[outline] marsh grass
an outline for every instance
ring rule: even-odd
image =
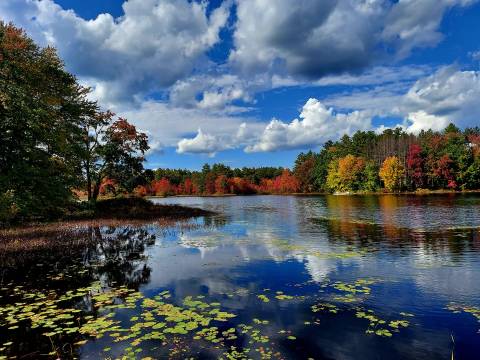
[[[173,218],[162,218],[154,220],[128,219],[107,219],[66,221],[40,224],[32,224],[27,226],[4,229],[0,229],[0,263],[1,267],[16,266],[24,260],[28,260],[32,255],[41,252],[61,253],[66,251],[71,252],[106,241],[99,234],[99,229],[114,228],[129,228],[138,229],[148,226],[155,226],[156,232],[163,236],[180,232],[191,231],[203,226],[200,222],[186,218],[177,220]]]

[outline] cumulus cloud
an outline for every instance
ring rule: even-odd
[[[463,71],[459,70],[454,67],[443,67],[429,77],[418,80],[405,96],[405,104],[406,108],[411,109],[422,110],[430,114],[449,118],[460,126],[468,126],[478,121],[480,113],[478,105],[478,100],[480,97],[480,71]]]
[[[177,153],[206,153],[211,156],[215,156],[216,152],[228,149],[229,147],[226,143],[222,142],[218,137],[209,134],[203,133],[199,127],[197,134],[194,138],[188,139],[186,138],[179,141],[177,147]]]
[[[403,126],[407,132],[417,134],[422,130],[426,130],[430,129],[434,131],[440,131],[444,129],[449,123],[449,119],[445,117],[432,115],[422,110],[417,112],[409,113],[404,125]]]
[[[115,19],[109,14],[101,14],[91,20],[85,20],[71,10],[65,10],[52,0],[0,0],[0,18],[22,27],[39,43],[57,47],[69,70],[77,75],[82,84],[93,87],[92,96],[148,133],[154,152],[163,147],[176,147],[178,153],[203,153],[211,155],[227,149],[243,148],[248,152],[272,151],[317,146],[330,139],[337,139],[345,133],[373,129],[372,117],[396,117],[407,131],[416,132],[426,128],[441,129],[450,121],[461,127],[479,125],[480,71],[462,71],[454,67],[434,68],[427,66],[385,66],[385,60],[404,58],[415,48],[436,45],[442,38],[439,26],[446,11],[455,6],[468,6],[476,0],[350,0],[300,1],[236,0],[236,22],[233,27],[233,46],[226,64],[217,64],[207,57],[208,51],[220,42],[220,31],[227,27],[231,7],[228,0],[212,11],[204,1],[174,0],[130,0],[123,3],[124,15]],[[346,86],[342,92],[320,99],[310,99],[304,105],[298,118],[288,123],[274,118],[267,123],[246,116],[255,104],[255,94],[275,88],[293,86],[339,86]],[[151,97],[159,94],[166,100],[154,101]],[[478,53],[471,53],[472,59],[480,59]]]
[[[452,65],[438,69],[430,75],[421,78],[406,87],[396,83],[389,85],[383,85],[363,91],[355,91],[349,94],[335,95],[324,100],[326,104],[340,108],[352,108],[382,116],[391,116],[405,119],[400,125],[410,132],[417,132],[428,129],[439,130],[443,128],[451,122],[460,127],[477,126],[480,115],[480,109],[477,102],[480,97],[480,71],[470,71],[460,70]]]
[[[454,67],[445,67],[440,69],[432,75],[417,81],[403,98],[403,110],[407,115],[406,123],[408,131],[417,132],[428,129],[439,130],[445,127],[448,123],[452,122],[461,127],[474,126],[478,126],[478,120],[480,117],[480,110],[478,106],[478,100],[480,97],[480,71],[463,71],[459,70]]]
[[[209,144],[204,151],[196,150],[192,152],[198,153],[212,154],[228,148],[240,146],[255,138],[255,134],[259,134],[264,127],[264,123],[260,123],[257,119],[244,116],[236,116],[215,112],[211,112],[196,108],[184,108],[172,106],[168,103],[153,101],[146,101],[138,108],[130,108],[118,109],[117,114],[128,119],[140,129],[149,133],[149,142],[153,147],[152,151],[159,151],[163,147],[175,147],[179,150],[178,143],[184,139],[192,139],[186,135],[197,133],[198,137],[198,128],[202,134],[194,144],[201,140],[203,144]],[[187,153],[192,151],[186,150],[191,142],[183,142],[187,146],[182,146],[182,153]],[[215,141],[219,142],[216,146],[210,145]]]
[[[471,52],[470,55],[473,60],[475,60],[480,61],[480,49],[479,51]]]
[[[336,113],[332,108],[328,108],[318,100],[311,98],[305,104],[300,115],[300,119],[295,119],[288,124],[274,118],[265,128],[258,142],[252,145],[246,146],[245,152],[273,151],[283,149],[303,148],[318,145],[330,139],[335,139],[346,133],[352,133],[358,130],[366,130],[371,128],[371,117],[368,113],[356,111],[349,113]]]
[[[55,46],[71,71],[88,81],[94,86],[97,93],[105,102],[117,100],[131,100],[136,95],[144,95],[164,88],[189,75],[198,63],[206,61],[205,52],[219,41],[219,32],[226,24],[229,14],[229,3],[227,2],[207,15],[207,4],[184,0],[131,0],[123,3],[124,15],[115,19],[109,14],[101,14],[93,20],[85,20],[70,10],[64,10],[52,0],[10,0],[0,2],[0,18],[22,27],[38,42],[44,45],[49,44]]]
[[[215,130],[208,134],[200,133],[193,139],[185,139],[182,145],[195,145],[193,152],[213,153],[225,149],[244,147],[246,152],[265,152],[297,148],[302,149],[321,145],[328,140],[336,140],[344,134],[351,134],[358,130],[373,130],[380,132],[389,127],[384,125],[373,126],[372,117],[384,117],[397,118],[401,121],[396,125],[404,128],[407,132],[416,133],[428,129],[440,131],[452,122],[461,127],[476,126],[480,117],[480,110],[477,105],[480,94],[480,71],[461,71],[453,67],[442,67],[432,74],[413,82],[409,81],[401,86],[396,82],[374,87],[366,91],[337,96],[323,100],[311,98],[305,103],[298,118],[290,122],[273,119],[261,128],[259,122],[253,127],[248,124],[241,124],[235,130],[231,129],[220,137],[212,135]],[[356,109],[340,111],[338,109]]]
[[[201,75],[193,76],[187,79],[177,81],[171,88],[169,96],[172,104],[176,106],[187,107],[195,107],[207,110],[226,110],[229,112],[241,112],[243,111],[239,106],[227,108],[233,102],[239,100],[245,103],[253,103],[254,82],[240,79],[238,76],[231,74],[221,74],[219,75]]]
[[[345,133],[352,133],[358,130],[367,130],[371,128],[371,115],[367,112],[355,111],[348,113],[335,112],[333,108],[328,108],[318,100],[311,98],[304,105],[298,119],[286,123],[273,118],[268,124],[257,122],[243,122],[234,129],[211,129],[207,132],[199,128],[195,136],[181,139],[177,144],[177,153],[203,153],[213,156],[218,152],[224,150],[243,147],[246,152],[265,152],[288,149],[304,148],[319,145],[328,140],[338,138]],[[239,116],[233,118],[238,120]]]
[[[237,22],[234,34],[235,49],[230,54],[231,63],[247,72],[258,71],[286,72],[291,75],[317,79],[330,74],[355,71],[373,63],[377,59],[385,58],[390,52],[401,58],[407,56],[414,47],[432,46],[438,43],[442,37],[438,30],[441,21],[446,10],[454,6],[467,6],[475,0],[411,0],[389,1],[384,0],[306,1],[293,2],[286,0],[273,1],[265,0],[237,0]]]
[[[221,133],[217,135],[210,133],[204,133],[201,128],[199,128],[195,137],[191,138],[184,138],[177,143],[177,153],[188,153],[207,154],[212,157],[216,155],[217,152],[241,147],[251,143],[255,140],[261,130],[262,124],[258,123],[248,124],[244,122],[237,127],[236,132],[230,133]],[[218,133],[218,130],[214,133]]]

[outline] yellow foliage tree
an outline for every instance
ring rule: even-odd
[[[385,188],[389,191],[395,191],[400,189],[402,178],[404,177],[405,171],[403,166],[398,157],[394,156],[390,156],[385,159],[381,168],[379,172],[379,178],[383,181]]]
[[[337,160],[332,161],[329,166],[327,178],[327,187],[334,191],[354,191],[360,189],[362,182],[362,177],[365,166],[365,160],[362,158],[350,154]]]

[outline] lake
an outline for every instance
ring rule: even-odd
[[[29,358],[125,358],[322,359],[452,359],[477,359],[480,352],[480,194],[454,194],[420,196],[257,196],[153,198],[155,203],[187,205],[215,211],[217,215],[174,224],[126,224],[120,223],[58,227],[19,235],[22,240],[38,244],[24,250],[21,243],[1,254],[0,327],[0,358],[14,356]]]

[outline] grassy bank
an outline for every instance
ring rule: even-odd
[[[101,200],[97,202],[93,205],[87,202],[83,202],[71,208],[69,212],[65,217],[66,220],[73,219],[132,219],[149,220],[162,218],[165,219],[181,219],[211,215],[214,213],[202,209],[176,205],[165,205],[155,204],[143,198],[130,197],[128,198],[117,198]]]
[[[64,208],[47,218],[42,217],[32,218],[15,218],[2,222],[0,218],[0,229],[4,228],[28,226],[36,224],[48,223],[61,221],[84,220],[156,220],[160,219],[179,220],[196,217],[212,215],[214,213],[202,209],[176,205],[165,205],[155,204],[145,199],[136,197],[128,197],[126,198],[113,198],[100,200],[95,203],[84,201],[70,203],[68,207]]]
[[[31,251],[42,251],[46,249],[59,249],[67,247],[73,249],[84,246],[93,242],[99,241],[98,234],[95,230],[105,226],[110,227],[128,227],[137,228],[147,224],[154,223],[161,229],[173,229],[186,230],[200,226],[195,222],[188,221],[192,218],[211,215],[215,213],[200,209],[175,205],[159,205],[140,198],[105,199],[97,202],[95,206],[87,203],[80,203],[70,209],[63,219],[58,219],[54,221],[42,221],[16,224],[12,226],[0,228],[0,264],[5,264],[11,254],[18,256],[25,256]]]

